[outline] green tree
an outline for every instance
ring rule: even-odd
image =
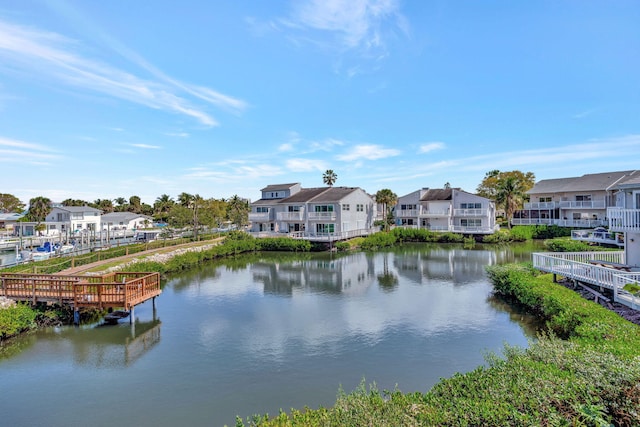
[[[249,223],[248,216],[250,208],[249,204],[246,200],[235,195],[229,199],[227,203],[227,215],[230,221],[239,229],[240,229]]]
[[[175,203],[171,197],[167,194],[163,194],[157,198],[154,203],[153,210],[155,219],[163,221],[168,221],[169,213]]]
[[[509,227],[511,227],[511,219],[515,210],[519,209],[527,198],[526,192],[534,186],[535,182],[535,175],[531,172],[524,173],[518,170],[503,172],[497,170],[493,170],[486,173],[485,177],[476,190],[478,195],[494,200],[498,206],[504,209],[506,219]]]
[[[116,212],[122,212],[126,211],[128,206],[127,201],[127,199],[123,197],[119,197],[113,200],[118,205],[114,208]]]
[[[75,199],[68,198],[68,199],[63,200],[61,204],[64,206],[90,206],[91,204],[85,200]]]
[[[24,212],[25,204],[20,201],[17,197],[11,194],[4,193],[0,193],[0,213],[19,213]]]
[[[113,203],[110,199],[97,199],[93,201],[92,207],[102,210],[105,213],[109,213],[114,212],[114,208]]]
[[[193,199],[194,196],[188,193],[184,192],[181,192],[177,197],[177,202],[181,205],[185,207],[187,207],[192,203]]]
[[[129,198],[129,203],[128,210],[131,212],[138,213],[142,213],[142,207],[141,200],[139,196],[134,195]]]
[[[323,182],[327,185],[331,187],[335,183],[337,179],[337,175],[333,170],[329,169],[324,172],[323,177]]]
[[[27,215],[30,221],[37,222],[36,229],[38,229],[41,222],[45,221],[46,217],[51,211],[51,199],[44,197],[41,196],[30,199],[29,204],[29,209]]]
[[[398,198],[396,194],[389,189],[382,189],[377,192],[375,198],[376,203],[383,205],[384,230],[389,230],[389,226],[393,224],[393,216],[390,210],[391,207],[395,206]]]

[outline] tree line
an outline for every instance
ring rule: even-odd
[[[142,202],[139,196],[134,195],[128,198],[120,197],[113,199],[97,199],[92,202],[70,198],[62,201],[62,206],[90,206],[106,213],[117,212],[129,212],[151,216],[155,221],[165,223],[175,227],[193,226],[196,233],[199,226],[218,227],[229,222],[240,228],[248,224],[248,215],[250,208],[248,200],[235,195],[228,199],[203,198],[199,195],[182,192],[175,199],[167,194],[159,195],[152,205]],[[506,221],[509,225],[516,209],[520,209],[529,196],[525,193],[535,185],[535,175],[531,172],[493,170],[486,173],[484,178],[476,189],[476,194],[494,201],[497,207],[504,210]],[[383,207],[383,219],[380,225],[387,229],[394,224],[393,209],[399,197],[389,189],[381,189],[375,195],[375,201]],[[45,197],[36,197],[29,200],[29,207],[23,221],[42,222],[51,210],[51,200]],[[24,212],[25,204],[12,194],[0,193],[0,212]],[[330,187],[337,181],[337,174],[332,170],[327,170],[323,175],[323,182]],[[450,188],[448,181],[444,187]]]

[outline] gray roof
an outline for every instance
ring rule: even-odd
[[[303,203],[312,201],[316,197],[329,189],[329,187],[320,187],[317,188],[302,189],[298,192],[286,198],[280,200],[279,203],[287,204],[288,203]]]
[[[143,218],[152,221],[152,217],[146,215],[130,212],[113,212],[111,213],[105,214],[101,216],[101,221],[120,222],[128,222],[133,220],[137,218]]]
[[[24,214],[18,213],[0,213],[0,221],[16,221],[21,218],[24,217]]]
[[[445,188],[443,189],[428,189],[420,199],[420,201],[439,201],[452,200],[453,188]],[[461,191],[456,188],[455,190]]]
[[[80,213],[85,212],[99,212],[97,213],[103,212],[100,210],[92,207],[86,206],[59,206],[54,208],[64,210],[70,212]]]
[[[287,184],[277,184],[269,185],[261,190],[262,192],[267,191],[276,191],[287,190],[296,185],[299,185],[299,183],[289,183]]]
[[[633,171],[636,172],[627,177],[619,182],[618,185],[621,187],[636,187],[640,186],[640,171]]]
[[[315,197],[311,201],[315,203],[330,202],[334,202],[339,201],[343,199],[350,194],[359,189],[355,187],[329,187],[323,192],[319,194]]]
[[[563,178],[557,179],[542,180],[536,183],[527,193],[530,194],[542,194],[549,193],[568,192],[606,190],[611,190],[624,179],[630,175],[634,174],[635,171],[631,170],[629,171],[624,171],[608,172],[592,174],[588,174],[578,177]]]

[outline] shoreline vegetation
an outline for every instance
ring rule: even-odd
[[[640,328],[594,303],[585,300],[573,291],[553,282],[550,275],[542,275],[525,266],[513,265],[487,267],[496,295],[522,305],[546,322],[546,330],[526,349],[506,346],[501,357],[492,353],[486,357],[488,367],[480,367],[471,372],[443,379],[426,393],[404,393],[399,390],[381,391],[363,381],[357,389],[349,393],[340,390],[335,404],[332,408],[295,409],[273,416],[257,415],[244,420],[237,418],[235,426],[332,426],[355,425],[393,426],[536,425],[597,426],[606,425],[627,426],[640,425]],[[168,256],[161,262],[140,258],[126,265],[127,271],[157,271],[164,275],[188,269],[209,260],[230,257],[246,252],[275,251],[307,252],[322,249],[306,241],[283,238],[256,239],[244,233],[232,232],[220,244],[198,251],[190,251]],[[398,229],[334,244],[335,251],[372,250],[407,242],[461,243],[467,246],[475,245],[475,240],[451,233],[434,233],[423,230]],[[0,338],[4,339],[35,328],[37,324],[52,324],[63,312],[14,304],[0,311]],[[551,227],[525,226],[511,229],[484,239],[483,243],[505,243],[539,238],[552,239],[545,243],[548,249],[578,251],[599,249],[582,243],[558,238],[564,233]],[[51,273],[69,268],[65,266],[54,267],[51,259],[39,272]],[[148,247],[127,249],[127,253],[145,251]],[[103,260],[113,254],[102,253]],[[15,267],[4,271],[19,272]]]

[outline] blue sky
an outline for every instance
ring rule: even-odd
[[[371,193],[387,187],[400,196],[423,187],[440,188],[446,183],[473,192],[488,170],[523,170],[543,179],[640,168],[640,1],[464,1],[336,0],[138,1],[23,0],[0,3],[0,193],[14,194],[26,203],[31,197],[46,196],[55,201],[139,196],[148,204],[162,194],[196,193],[206,198],[246,197],[258,200],[262,186],[299,181],[305,187],[322,186],[322,173],[329,168],[338,174],[337,186],[358,186]]]

